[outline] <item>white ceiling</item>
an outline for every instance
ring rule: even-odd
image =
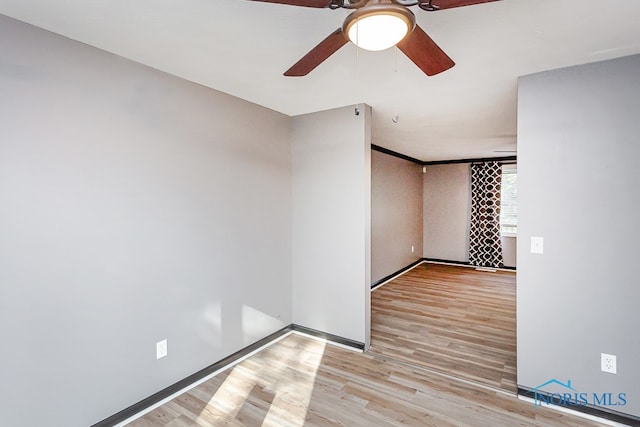
[[[297,7],[244,0],[0,0],[1,13],[178,76],[290,115],[297,115],[362,102],[370,103],[374,112],[373,139],[375,144],[424,160],[488,157],[512,154],[495,151],[514,149],[516,141],[516,111],[517,77],[535,72],[640,53],[640,0],[509,0],[429,13],[413,7],[418,23],[458,65],[437,76],[427,77],[395,48],[380,52],[357,51],[351,43],[344,47],[307,76],[299,78],[283,77],[282,73],[331,32],[340,27],[348,11]],[[390,120],[397,113],[401,119],[396,125]]]

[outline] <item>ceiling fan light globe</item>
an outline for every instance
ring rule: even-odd
[[[394,46],[402,40],[408,33],[412,31],[415,25],[415,18],[412,12],[403,7],[392,5],[377,5],[362,8],[348,16],[343,26],[343,30],[351,42],[363,49],[373,51],[378,51],[387,49]]]
[[[351,26],[348,35],[349,39],[360,48],[372,51],[379,51],[387,49],[394,46],[404,38],[408,32],[408,27],[405,21],[394,15],[384,15],[380,14],[366,17],[358,20]]]

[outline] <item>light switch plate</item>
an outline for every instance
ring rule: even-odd
[[[156,343],[156,353],[157,359],[163,358],[163,357],[167,356],[168,350],[167,338],[163,340]]]
[[[531,253],[536,254],[543,254],[543,237],[531,237]]]

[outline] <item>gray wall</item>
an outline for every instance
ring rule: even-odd
[[[423,189],[422,166],[415,163],[376,151],[372,151],[371,202],[371,235],[372,267],[371,281],[375,282],[401,269],[422,258],[423,234]]]
[[[424,257],[464,262],[468,260],[470,208],[470,173],[469,164],[427,165],[424,177]]]
[[[0,343],[0,426],[87,426],[113,414],[291,322],[291,182],[289,118],[285,116],[159,72],[7,18],[0,15]],[[168,358],[155,359],[155,343],[168,338]]]
[[[293,318],[295,323],[368,344],[369,340],[370,292],[370,132],[371,109],[367,106],[360,106],[361,115],[355,116],[353,106],[294,117],[292,121],[293,209]]]
[[[518,384],[532,388],[552,378],[571,381],[574,388],[586,392],[627,392],[628,405],[612,409],[640,417],[640,339],[636,330],[640,323],[638,275],[640,184],[637,173],[640,150],[640,55],[526,76],[519,79],[518,123],[519,223],[517,319],[518,325]],[[600,352],[617,355],[618,374],[614,375],[600,372]],[[530,254],[530,236],[544,236],[544,255]]]

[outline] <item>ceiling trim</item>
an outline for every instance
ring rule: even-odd
[[[373,144],[371,144],[371,149],[385,154],[415,163],[422,166],[449,164],[470,163],[479,163],[493,161],[515,163],[517,160],[517,156],[486,157],[482,158],[474,158],[458,159],[434,161],[423,161],[407,155]]]

